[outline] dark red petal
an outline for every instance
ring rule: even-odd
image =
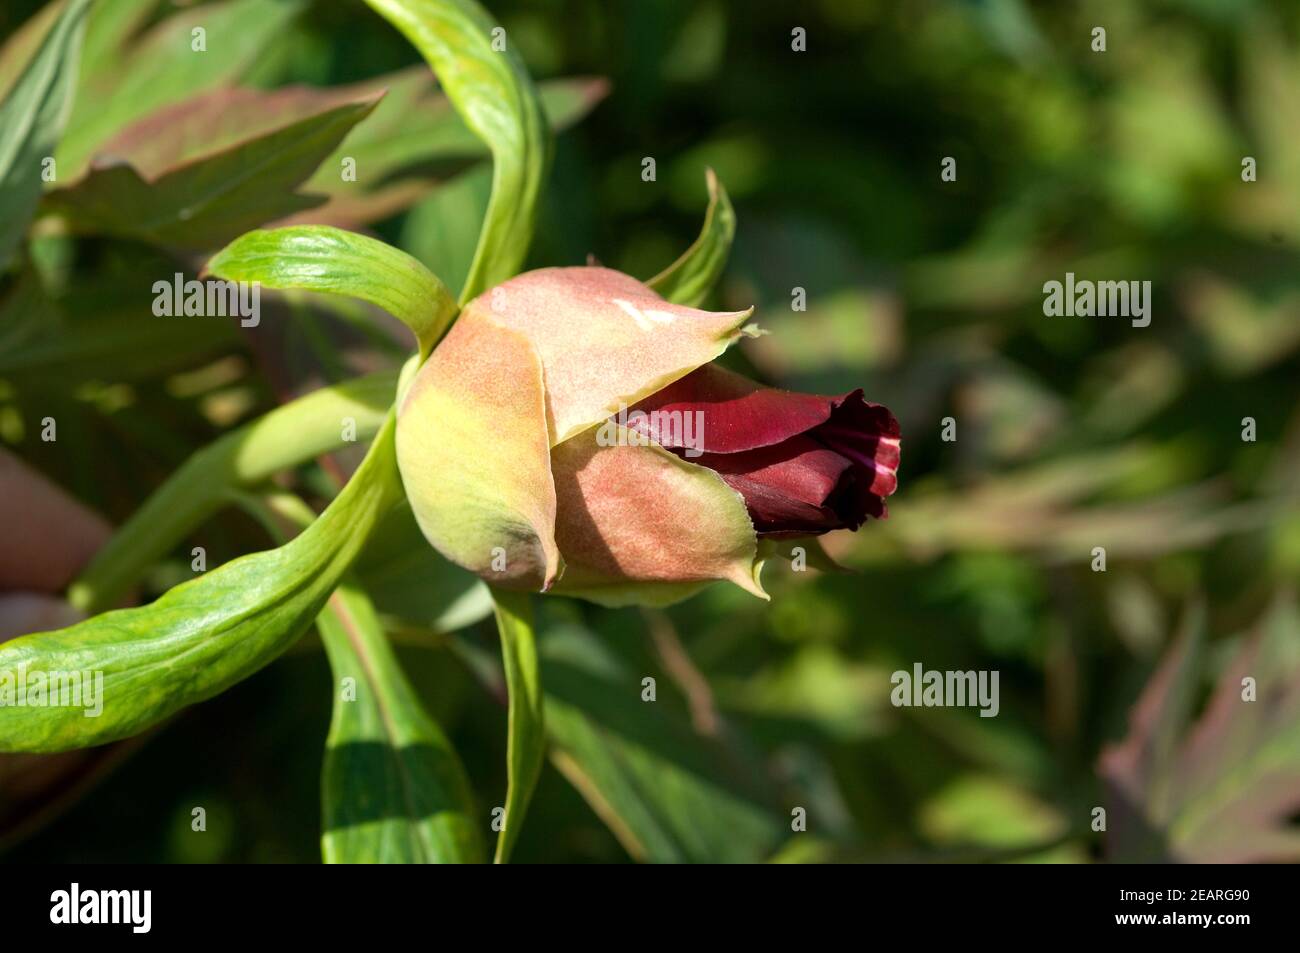
[[[899,455],[899,426],[885,407],[865,402],[861,389],[835,398],[771,389],[715,365],[706,365],[637,404],[622,421],[630,428],[696,463],[713,469],[745,499],[757,531],[763,535],[816,534],[839,528],[856,529],[869,516],[885,516],[884,498],[894,492]]]
[[[900,431],[897,421],[885,406],[865,402],[861,389],[839,399],[827,422],[809,432],[810,436],[851,460],[871,476],[870,491],[882,498],[894,493],[897,486],[896,471],[900,461]]]
[[[734,453],[776,444],[808,431],[830,419],[835,405],[847,398],[828,398],[765,387],[726,369],[710,364],[700,368],[640,402],[633,409],[649,414],[658,411],[671,415],[699,411],[704,412],[703,445],[695,447],[710,453]],[[667,425],[655,427],[656,418],[630,417],[627,425],[663,446],[676,449],[683,448],[682,428]],[[660,415],[660,422],[673,419]]]
[[[870,474],[850,460],[808,436],[796,436],[777,445],[731,454],[707,454],[691,459],[696,463],[713,469],[744,498],[756,530],[762,535],[810,535],[842,528],[856,529],[869,516],[881,516],[884,512],[883,501],[869,490]]]
[[[764,534],[816,533],[838,528],[857,528],[868,516],[885,516],[884,498],[895,492],[900,440],[899,424],[886,407],[865,401],[861,389],[835,398],[771,389],[715,365],[706,365],[637,404],[623,421],[630,428],[692,461],[715,470],[745,498],[758,531]]]

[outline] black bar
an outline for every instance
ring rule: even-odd
[[[327,868],[306,866],[48,867],[9,868],[10,883],[0,895],[7,938],[17,941],[36,935],[78,940],[112,937],[129,943],[150,938],[245,941],[257,932],[337,942],[352,936],[373,940],[377,926],[386,934],[409,929],[430,940],[447,930],[491,933],[505,924],[524,929],[580,931],[586,919],[616,917],[653,933],[703,920],[739,935],[779,918],[790,929],[849,931],[846,936],[874,937],[920,926],[927,940],[948,936],[1070,939],[1128,934],[1184,940],[1197,936],[1230,943],[1255,930],[1277,931],[1295,924],[1295,868],[1254,866],[907,866],[771,867],[701,870],[625,866],[607,872],[574,867],[561,872],[521,868],[469,869]],[[51,918],[65,918],[75,882],[83,910],[101,906],[102,891],[148,891],[148,932],[142,930],[144,893],[128,908],[123,894],[114,894],[102,909],[120,908],[118,924],[54,923]]]

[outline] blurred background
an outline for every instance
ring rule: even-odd
[[[732,365],[790,389],[836,394],[858,387],[896,412],[904,434],[900,486],[887,520],[824,541],[848,575],[767,566],[768,605],[722,584],[668,611],[611,610],[545,599],[543,644],[552,754],[515,855],[518,862],[660,860],[1294,860],[1300,857],[1300,627],[1292,591],[1300,568],[1300,7],[1280,0],[1033,3],[1022,0],[812,0],[805,2],[494,0],[487,4],[538,80],[554,80],[561,125],[533,264],[600,262],[646,279],[671,262],[697,235],[706,205],[705,167],[714,168],[736,204],[737,237],[715,307],[754,306],[769,336],[741,344]],[[118,525],[196,449],[299,392],[402,360],[402,334],[336,302],[282,302],[257,331],[153,318],[146,289],[157,276],[196,271],[206,254],[110,229],[78,237],[36,231],[27,268],[0,281],[0,437],[12,451]],[[0,857],[7,861],[313,861],[319,859],[321,754],[330,716],[330,672],[314,632],[266,670],[142,738],[88,756],[0,757]],[[463,757],[486,823],[505,793],[505,719],[495,631],[481,589],[433,556],[403,512],[363,558],[363,574],[410,676]],[[147,44],[171,19],[234,11],[239,47],[215,80],[256,88],[363,83],[421,62],[405,40],[359,2],[152,4],[126,32],[120,61],[90,41],[66,147],[87,157],[108,137],[93,115],[124,103],[119,71],[159,67]],[[455,288],[466,273],[488,189],[481,156],[421,152],[418,91],[359,125],[344,147],[384,152],[385,193],[361,211],[336,202],[318,217],[369,230],[413,253]],[[1044,317],[1042,284],[1070,271],[1082,278],[1152,281],[1152,319]],[[1000,712],[890,706],[891,672],[924,668],[1000,672]],[[255,522],[230,510],[201,530],[211,565],[268,544]],[[290,475],[292,484],[321,503],[346,456]],[[142,601],[189,576],[189,542],[141,586]],[[0,36],[20,44],[39,3],[9,0],[0,11]],[[59,417],[57,444],[37,439],[45,415]],[[190,833],[193,806],[207,807],[207,835]],[[657,678],[658,702],[641,702],[643,677]],[[13,78],[13,56],[0,59],[0,90]],[[1258,181],[1242,181],[1243,157],[1256,159]],[[940,180],[943,157],[956,159],[956,181]],[[807,30],[806,52],[791,50],[794,27]],[[1242,701],[1242,678],[1256,679],[1257,700]],[[794,809],[806,810],[807,832],[791,832]],[[642,181],[642,158],[656,159],[656,181]],[[792,289],[806,290],[807,311],[792,310]],[[1149,718],[1129,721],[1141,697]]]

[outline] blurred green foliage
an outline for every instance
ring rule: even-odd
[[[899,415],[905,442],[890,519],[826,542],[853,574],[796,574],[780,559],[768,567],[769,606],[724,585],[660,614],[546,601],[542,648],[555,747],[515,854],[517,861],[747,859],[1104,859],[1109,836],[1090,829],[1093,806],[1116,806],[1098,770],[1100,752],[1129,733],[1128,715],[1191,604],[1203,606],[1211,664],[1190,677],[1197,705],[1300,569],[1300,7],[1283,1],[1113,0],[1083,5],[1002,0],[826,0],[797,4],[710,0],[489,2],[536,77],[606,76],[612,93],[589,117],[560,136],[531,260],[535,265],[599,261],[646,279],[693,240],[705,205],[704,168],[713,167],[733,198],[738,224],[734,253],[713,304],[749,306],[772,335],[741,345],[737,366],[793,389],[836,393],[859,386]],[[17,317],[0,328],[0,435],[24,457],[120,523],[192,451],[296,389],[395,358],[355,329],[363,317],[313,302],[282,314],[274,340],[251,344],[224,327],[141,346],[126,336],[143,293],[125,278],[168,269],[157,252],[123,242],[43,238],[32,249],[41,283],[0,287],[0,309],[30,317],[47,294],[87,332],[72,349],[25,345]],[[319,858],[319,764],[330,713],[329,668],[314,635],[279,663],[160,730],[59,819],[6,853],[6,860],[310,861]],[[412,680],[462,756],[485,824],[505,793],[505,717],[490,620],[448,633],[485,610],[468,581],[439,578],[421,600],[419,559],[392,545],[410,525],[370,556],[373,593]],[[356,83],[418,62],[418,54],[359,2],[317,2],[276,35],[244,80],[260,86]],[[482,166],[429,169],[437,188],[375,228],[457,287],[467,270],[487,192]],[[1043,316],[1041,285],[1065,275],[1153,281],[1153,322]],[[891,707],[889,674],[919,661],[928,669],[1000,671],[1001,712]],[[203,530],[210,553],[228,556],[266,545],[252,521],[231,514]],[[0,13],[1,36],[40,4],[10,1]],[[40,418],[59,407],[59,444],[35,441]],[[208,807],[208,835],[189,832],[192,806]],[[639,700],[642,677],[657,678],[656,705]],[[794,807],[808,811],[807,834],[789,832]],[[299,482],[324,494],[329,484],[308,467]],[[957,181],[940,181],[944,156],[957,159]],[[1257,159],[1258,181],[1242,182],[1244,156]],[[790,49],[795,26],[807,29],[807,52]],[[1094,26],[1107,29],[1106,52],[1090,49]],[[641,181],[645,156],[657,159],[657,181]],[[793,288],[806,289],[808,311],[791,310]],[[1295,818],[1283,811],[1277,829],[1295,840]],[[1106,572],[1093,571],[1094,547],[1106,549]],[[954,418],[957,440],[942,440],[943,418]]]

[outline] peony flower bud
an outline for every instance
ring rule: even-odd
[[[764,387],[710,363],[743,334],[752,311],[714,313],[672,304],[629,276],[599,267],[541,269],[510,279],[471,302],[407,388],[399,409],[396,450],[404,484],[421,531],[444,556],[499,586],[561,592],[608,604],[675,602],[713,580],[726,579],[763,598],[759,538],[811,536],[842,528],[856,529],[869,517],[883,517],[899,460],[899,426],[886,408],[864,401],[860,390],[840,397],[816,397]]]

